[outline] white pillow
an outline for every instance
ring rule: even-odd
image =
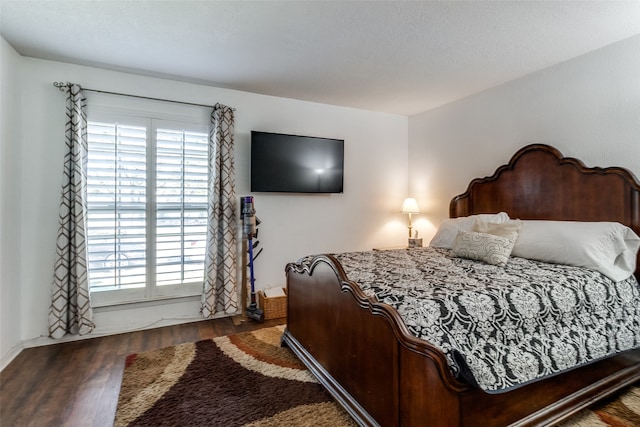
[[[496,223],[505,223],[509,220],[509,216],[504,211],[497,214],[480,214],[443,220],[435,235],[430,242],[428,246],[450,249],[452,249],[459,230],[470,232],[476,220],[481,220]]]
[[[514,246],[514,240],[497,235],[477,232],[467,232],[460,230],[457,235],[452,249],[455,256],[465,258],[482,261],[486,263],[505,267]]]
[[[511,255],[525,258],[554,263],[584,267],[596,270],[615,281],[624,280],[634,273],[636,265],[636,257],[640,244],[640,238],[629,228],[617,222],[585,222],[524,220]]]
[[[505,223],[497,223],[486,221],[481,219],[477,219],[472,227],[471,231],[482,233],[490,234],[506,238],[515,242],[517,240],[518,234],[522,226],[522,221],[518,220],[510,220]]]

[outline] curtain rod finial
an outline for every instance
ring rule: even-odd
[[[52,84],[60,90],[60,91],[64,91],[65,89],[69,84],[70,83],[60,82],[55,82]]]

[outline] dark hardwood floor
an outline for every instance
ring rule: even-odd
[[[191,342],[285,323],[283,319],[268,320],[263,323],[243,322],[236,327],[231,318],[223,318],[84,340],[25,349],[0,373],[0,425],[8,427],[37,426],[112,426],[115,414],[125,359],[128,354],[146,351],[186,342]]]

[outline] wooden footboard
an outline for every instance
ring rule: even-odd
[[[348,281],[338,261],[330,255],[314,257],[308,268],[292,263],[286,267],[288,289],[287,326],[283,340],[360,425],[403,426],[468,426],[547,425],[561,420],[594,402],[640,379],[640,350],[626,352],[615,357],[501,394],[490,394],[461,382],[452,376],[443,353],[430,344],[411,335],[395,309],[366,297],[356,284]]]

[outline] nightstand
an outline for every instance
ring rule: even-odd
[[[389,247],[382,247],[374,248],[371,250],[377,251],[392,250],[405,249],[409,249],[408,246],[391,246]]]

